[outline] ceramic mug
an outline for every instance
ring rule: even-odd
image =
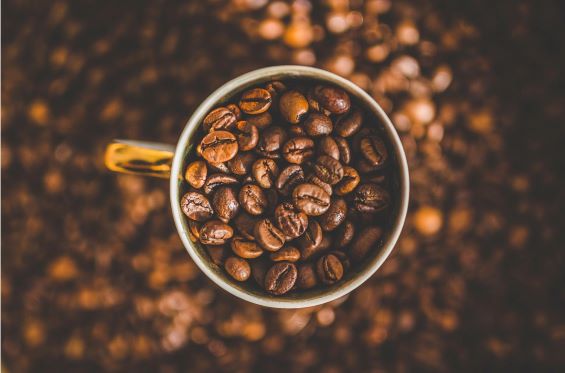
[[[332,301],[349,293],[370,278],[389,256],[399,237],[406,217],[409,195],[409,178],[407,162],[401,142],[390,120],[381,107],[364,91],[353,83],[335,74],[315,68],[300,66],[274,66],[253,71],[240,76],[224,84],[203,101],[188,120],[176,146],[157,143],[117,140],[107,147],[105,157],[106,166],[113,171],[153,176],[170,179],[170,199],[174,221],[180,237],[186,249],[199,268],[214,282],[224,290],[242,299],[259,305],[276,308],[300,308],[314,306]],[[391,152],[394,186],[393,199],[392,222],[383,239],[381,247],[377,250],[372,250],[356,270],[350,272],[339,282],[331,286],[278,296],[238,283],[226,274],[224,270],[211,262],[205,249],[190,239],[187,219],[181,210],[180,201],[182,194],[183,172],[187,165],[187,157],[194,144],[194,137],[206,114],[216,107],[237,96],[248,87],[260,85],[273,80],[286,80],[288,79],[302,79],[332,84],[344,89],[380,121],[376,124],[387,137]]]

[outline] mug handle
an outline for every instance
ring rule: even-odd
[[[160,178],[170,178],[172,162],[175,150],[175,146],[161,143],[136,141],[116,139],[106,147],[104,160],[107,168],[112,171],[123,173],[157,177]]]

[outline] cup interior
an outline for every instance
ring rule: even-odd
[[[390,120],[379,105],[364,91],[353,83],[332,73],[318,69],[300,66],[277,66],[253,71],[228,82],[216,90],[197,108],[188,121],[177,145],[173,162],[170,186],[171,205],[176,226],[184,245],[192,258],[198,266],[209,278],[226,291],[240,298],[259,305],[276,308],[299,308],[319,305],[336,299],[350,292],[367,280],[382,264],[392,250],[400,234],[406,215],[408,200],[408,169],[404,152],[399,138]],[[188,220],[181,211],[179,202],[183,192],[183,171],[187,165],[188,156],[194,145],[193,139],[198,133],[199,126],[207,113],[214,108],[228,102],[250,87],[256,86],[273,80],[305,80],[336,85],[348,92],[351,96],[366,112],[370,112],[375,119],[374,124],[385,135],[391,161],[390,168],[392,180],[391,196],[393,203],[389,218],[384,227],[384,235],[380,247],[376,250],[372,250],[363,262],[352,267],[340,282],[327,287],[311,289],[279,296],[273,296],[255,286],[244,283],[238,283],[226,274],[224,270],[211,262],[206,250],[202,245],[191,240],[188,233]]]

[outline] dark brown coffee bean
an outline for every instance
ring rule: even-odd
[[[265,86],[265,89],[270,93],[273,98],[274,99],[278,98],[279,95],[286,90],[286,85],[283,83],[279,81],[272,81]]]
[[[290,165],[281,171],[277,179],[275,186],[280,193],[285,196],[289,194],[295,186],[303,182],[304,182],[304,173],[302,167],[298,165]]]
[[[341,116],[336,120],[334,132],[338,135],[342,137],[349,137],[353,135],[358,132],[362,125],[363,121],[363,115],[361,111],[357,108],[353,108],[350,112]]]
[[[206,180],[207,174],[207,167],[205,162],[201,160],[197,160],[189,164],[186,169],[185,176],[185,180],[193,187],[197,189],[201,188],[204,184]]]
[[[249,214],[254,215],[260,215],[264,213],[268,205],[267,197],[263,191],[260,187],[254,184],[246,184],[240,189],[239,196],[239,200],[241,205]]]
[[[329,209],[323,214],[319,217],[319,221],[320,225],[324,231],[333,231],[345,220],[347,213],[348,208],[346,203],[343,198],[336,198],[331,201]]]
[[[259,131],[255,126],[250,124],[246,121],[237,121],[236,127],[239,132],[237,136],[238,146],[240,151],[247,151],[253,149],[257,144],[259,140]]]
[[[265,250],[272,251],[277,251],[284,245],[285,241],[284,233],[280,230],[268,219],[260,219],[256,224],[254,230],[254,236],[256,240]]]
[[[233,256],[226,259],[224,266],[225,269],[228,274],[237,281],[241,282],[246,281],[249,277],[251,273],[251,268],[248,262],[244,259]]]
[[[299,92],[295,90],[289,90],[284,93],[280,98],[279,103],[279,109],[282,116],[287,122],[295,124],[300,122],[304,116],[308,113],[309,107],[306,97]]]
[[[204,221],[212,217],[214,212],[209,200],[203,195],[197,192],[187,192],[182,198],[180,203],[183,213],[190,219],[198,221]]]
[[[218,173],[217,174],[213,174],[208,177],[204,185],[203,190],[206,194],[209,194],[219,187],[224,186],[238,184],[238,180],[234,176]]]
[[[236,118],[236,120],[240,120],[241,116],[241,111],[239,107],[235,104],[232,103],[227,105],[226,104],[226,108],[232,112],[233,112]]]
[[[327,253],[336,256],[342,264],[344,273],[349,270],[351,264],[349,258],[343,251],[338,250],[334,250]]]
[[[355,166],[359,173],[364,174],[369,174],[377,170],[377,166],[374,166],[365,159],[362,157],[358,157],[360,158],[356,160],[355,165]]]
[[[260,131],[266,128],[272,124],[272,116],[268,111],[263,113],[255,115],[250,115],[245,118],[248,123],[255,126],[255,127]]]
[[[230,160],[226,163],[229,170],[233,173],[237,175],[246,175],[251,173],[251,169],[252,165],[257,158],[255,154],[251,152],[238,152],[235,157]]]
[[[334,235],[334,241],[333,243],[336,248],[340,249],[346,247],[352,240],[354,236],[355,230],[354,224],[349,219],[339,226]]]
[[[238,213],[239,209],[239,203],[235,191],[231,187],[223,186],[217,189],[214,193],[212,200],[212,205],[217,217],[221,220],[226,223],[230,220]]]
[[[313,265],[310,263],[306,263],[298,265],[297,270],[297,277],[296,284],[299,289],[310,289],[316,286],[318,283],[316,272]]]
[[[275,125],[264,130],[260,136],[259,142],[255,149],[259,154],[266,157],[275,159],[280,158],[281,154],[280,153],[282,146],[287,140],[288,136],[284,129]]]
[[[223,267],[225,260],[229,257],[230,253],[229,252],[224,245],[215,246],[213,245],[205,245],[206,250],[213,264],[217,266]]]
[[[304,128],[307,134],[312,137],[328,135],[333,131],[333,125],[331,119],[327,116],[321,113],[315,112],[311,112],[308,116],[304,122]]]
[[[243,93],[239,102],[239,106],[242,111],[248,114],[259,114],[265,112],[270,108],[272,101],[271,94],[267,90],[259,88],[254,88]]]
[[[304,129],[301,125],[293,125],[288,128],[289,135],[292,137],[303,137],[307,135],[306,131]]]
[[[217,163],[225,162],[233,158],[238,151],[238,144],[234,135],[229,132],[220,130],[212,132],[205,136],[200,143],[202,155],[207,161]]]
[[[343,166],[344,174],[342,180],[338,183],[337,183],[335,187],[335,191],[337,195],[342,196],[350,193],[356,188],[359,183],[361,179],[357,171],[353,168],[348,166]]]
[[[305,232],[297,241],[298,246],[300,247],[301,253],[301,257],[303,260],[307,260],[315,254],[323,239],[324,235],[320,226],[315,220],[310,220],[308,227]]]
[[[343,177],[344,171],[342,165],[335,159],[329,156],[325,155],[321,155],[316,161],[314,165],[314,171],[316,175],[323,181],[331,185],[338,183]]]
[[[341,163],[345,164],[349,164],[351,160],[351,151],[348,143],[346,139],[342,137],[338,136],[334,136],[334,140],[336,143],[339,150],[339,159]]]
[[[318,260],[316,268],[318,276],[323,283],[328,284],[333,284],[341,279],[343,275],[343,266],[339,259],[335,255],[329,254],[322,257]]]
[[[318,142],[318,155],[326,155],[335,159],[339,161],[340,155],[339,148],[337,144],[334,139],[328,136],[323,136]]]
[[[227,162],[217,163],[209,162],[207,163],[210,169],[210,172],[214,172],[215,173],[220,172],[226,174],[230,174],[230,171],[227,165]]]
[[[304,212],[296,210],[296,209],[290,202],[284,202],[276,207],[275,212],[275,220],[277,225],[289,240],[300,236],[304,233],[308,226],[308,217]]]
[[[387,190],[376,184],[371,183],[367,184],[363,184],[356,189],[354,195],[354,203],[355,207],[358,211],[372,213],[381,211],[387,208],[390,204],[390,195]]]
[[[379,137],[375,135],[371,135],[360,140],[360,152],[366,161],[378,169],[382,167],[386,162],[388,158],[388,152],[385,144],[383,140]]]
[[[256,242],[244,239],[243,237],[234,237],[231,241],[231,248],[233,252],[237,255],[242,258],[249,259],[257,258],[263,254],[263,250]]]
[[[299,260],[300,258],[300,252],[296,247],[290,246],[286,246],[279,250],[270,254],[270,259],[275,262],[285,261],[290,262],[295,262]]]
[[[297,186],[293,191],[292,196],[294,205],[300,210],[310,216],[319,216],[328,210],[330,203],[330,196],[320,187],[314,184],[305,183]]]
[[[232,128],[236,122],[236,115],[226,107],[218,107],[212,111],[204,118],[203,123],[203,127],[206,132],[211,131],[222,130],[226,130]]]
[[[224,223],[219,220],[210,220],[203,224],[200,231],[200,235],[199,239],[203,244],[212,245],[222,245],[226,243],[233,235],[233,229],[228,225]]]
[[[376,249],[382,237],[382,228],[375,226],[370,226],[363,229],[357,234],[356,234],[348,252],[350,257],[353,261],[357,262],[365,258],[368,253],[371,249]]]
[[[330,196],[333,194],[333,189],[331,185],[321,180],[314,174],[310,174],[307,179],[308,184],[309,183],[314,184],[320,187]]]
[[[264,286],[267,291],[277,295],[281,295],[286,293],[292,289],[296,281],[297,275],[297,271],[296,267],[293,263],[285,262],[278,262],[269,269],[265,277],[265,281]]]
[[[324,85],[318,85],[310,92],[311,100],[309,101],[314,103],[314,109],[318,111],[326,110],[334,114],[342,114],[348,111],[351,105],[349,95],[343,90],[334,86]]]
[[[257,224],[258,219],[244,212],[240,212],[234,219],[234,225],[237,230],[242,236],[248,240],[254,240],[254,229],[256,222]]]
[[[189,229],[188,232],[190,238],[192,242],[197,242],[199,237],[199,232],[202,225],[202,223],[191,219],[189,219],[188,222]]]
[[[253,176],[259,185],[263,188],[267,189],[273,187],[278,176],[279,172],[278,166],[272,159],[266,158],[260,158],[253,163],[252,170]]]
[[[306,160],[310,158],[314,155],[314,141],[307,137],[295,137],[286,142],[283,147],[282,150],[283,157],[290,163],[297,164],[302,164]]]

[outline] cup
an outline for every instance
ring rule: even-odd
[[[188,253],[200,269],[214,282],[223,289],[241,299],[263,306],[275,308],[299,308],[315,306],[332,301],[351,292],[371,277],[389,256],[395,245],[401,232],[406,217],[409,195],[409,176],[406,158],[401,142],[390,120],[381,107],[364,91],[353,83],[337,75],[317,68],[290,65],[263,68],[242,75],[224,84],[203,101],[188,120],[176,146],[158,143],[121,140],[116,140],[107,147],[105,155],[105,164],[110,170],[125,173],[145,175],[169,179],[170,199],[174,221],[179,235]],[[216,107],[238,95],[248,87],[258,85],[274,80],[286,80],[289,79],[306,79],[335,85],[343,89],[360,102],[366,111],[370,111],[379,121],[378,125],[387,137],[392,151],[393,169],[395,183],[393,196],[394,204],[392,215],[393,221],[384,238],[380,250],[373,250],[358,268],[336,284],[326,288],[310,290],[281,297],[272,296],[265,292],[248,288],[243,284],[234,282],[222,269],[212,265],[205,249],[190,239],[188,224],[179,204],[182,194],[183,172],[187,164],[187,156],[194,145],[194,137],[206,114]]]

